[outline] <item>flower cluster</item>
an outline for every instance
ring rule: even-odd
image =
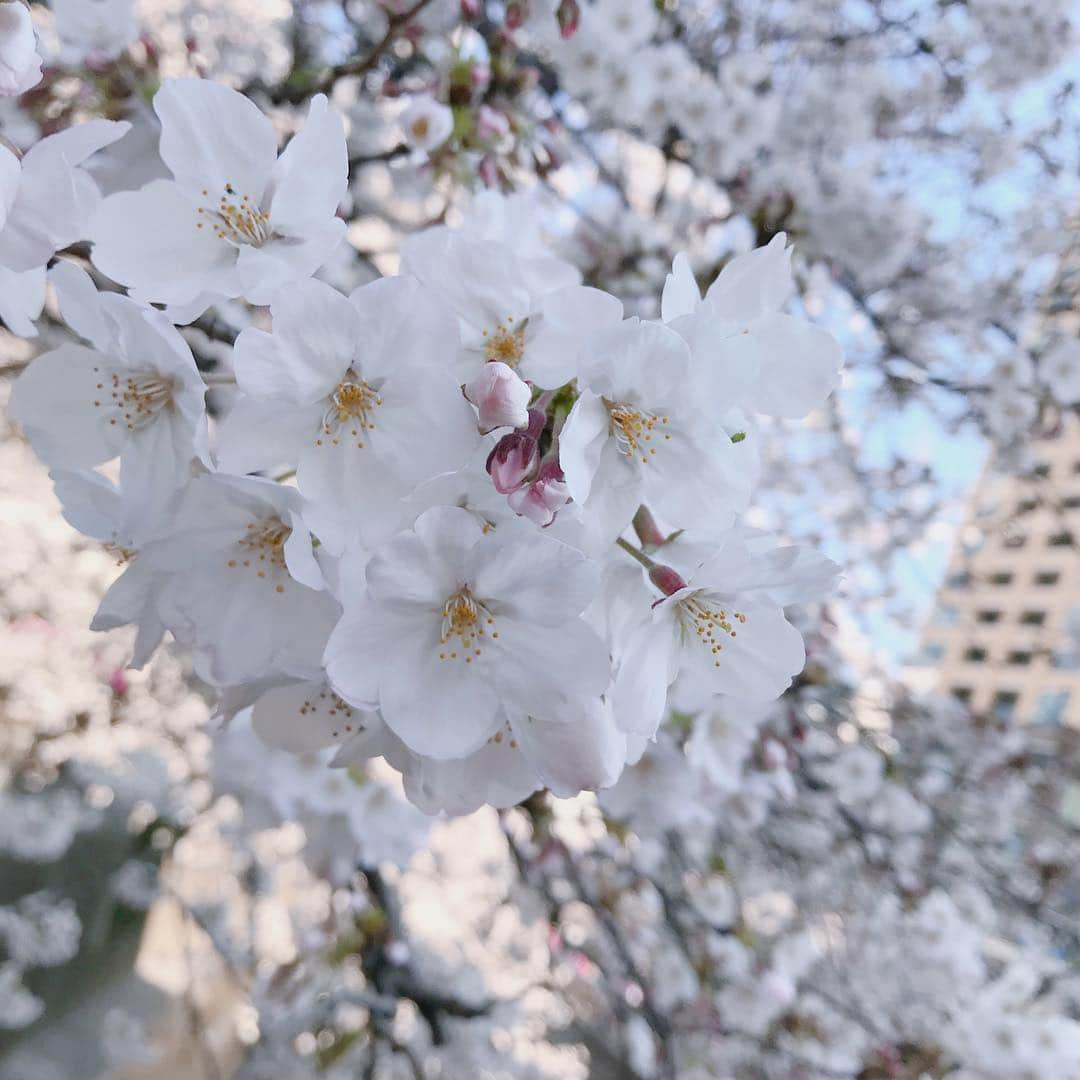
[[[401,273],[342,293],[311,276],[343,238],[336,210],[347,184],[343,125],[322,96],[313,98],[307,120],[280,154],[272,126],[248,98],[210,81],[167,81],[154,99],[169,178],[107,197],[83,216],[95,269],[128,287],[130,296],[98,291],[88,272],[63,259],[49,272],[64,322],[85,344],[65,344],[35,359],[14,386],[9,411],[50,469],[69,521],[114,549],[125,568],[102,602],[94,627],[137,626],[135,665],[142,664],[167,631],[192,651],[199,675],[223,692],[227,713],[253,704],[256,730],[293,750],[336,746],[335,764],[382,755],[403,773],[410,798],[429,811],[512,804],[543,785],[564,794],[610,785],[656,734],[674,681],[688,694],[767,702],[780,694],[803,666],[802,641],[783,608],[827,593],[836,567],[811,551],[781,546],[742,523],[756,490],[760,415],[799,418],[822,403],[837,382],[841,350],[827,332],[782,311],[794,288],[785,237],[730,263],[702,296],[685,259],[675,259],[657,322],[625,317],[618,298],[580,283],[578,272],[535,237],[519,235],[498,196],[480,199],[461,225],[419,231],[403,245]],[[213,382],[236,381],[223,417],[208,426],[204,378],[176,324],[237,296],[269,308],[269,329],[246,327]],[[36,186],[24,212],[41,244],[21,265],[41,263],[81,233],[46,220]],[[84,125],[62,135],[88,153],[124,129]],[[98,469],[118,460],[117,484]]]

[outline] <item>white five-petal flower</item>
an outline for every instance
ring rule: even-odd
[[[169,304],[175,321],[189,322],[216,299],[242,297],[255,304],[267,304],[275,289],[310,277],[328,258],[346,231],[336,212],[347,188],[347,156],[342,122],[321,94],[311,99],[307,120],[279,157],[274,126],[248,98],[225,86],[201,79],[168,80],[153,99],[162,127],[160,154],[175,179],[154,181],[137,192],[119,192],[106,199],[91,224],[94,264],[141,299]]]
[[[599,637],[579,618],[599,587],[594,564],[575,549],[522,526],[504,525],[487,532],[472,513],[456,507],[436,507],[419,516],[412,531],[400,534],[377,551],[366,568],[366,595],[345,598],[345,612],[329,641],[325,661],[331,683],[343,699],[354,705],[379,708],[387,725],[415,753],[440,760],[462,759],[478,750],[502,728],[507,715],[520,714],[551,720],[570,715],[605,692],[609,674],[608,655]]]

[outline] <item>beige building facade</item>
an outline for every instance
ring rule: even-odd
[[[997,475],[991,468],[979,483],[924,635],[918,660],[919,682],[966,701],[974,711],[1034,724],[1066,724],[1080,729],[1080,588],[1080,423],[1070,421],[1056,434],[1031,445],[1036,467],[1022,476]]]

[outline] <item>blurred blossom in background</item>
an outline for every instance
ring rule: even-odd
[[[0,0],[0,932],[0,1080],[350,1078],[472,1080],[1079,1080],[1080,1030],[1080,4],[1062,0]],[[357,643],[398,633],[388,607],[347,605],[374,547],[367,575],[413,572],[413,521],[431,506],[446,535],[473,530],[532,593],[504,619],[526,625],[550,698],[585,694],[593,643],[615,672],[603,705],[537,738],[528,714],[483,731],[465,764],[443,751],[465,711],[354,661]],[[231,498],[269,501],[307,545],[304,621],[235,615],[217,582],[153,593],[137,566],[176,576],[192,551],[223,553],[209,508]],[[65,380],[34,383],[54,350],[90,349],[111,311],[127,370],[158,363],[127,442],[84,462]],[[726,589],[752,606],[738,671],[707,695],[674,605]],[[184,480],[202,492],[146,550],[112,483],[150,474],[145,491],[174,494],[152,462],[164,384]],[[223,142],[265,189],[256,213],[235,176],[200,209],[230,250],[203,266],[193,225],[165,212],[216,145],[223,115],[239,124]],[[393,380],[418,417],[381,461],[410,492],[380,501],[381,479],[316,460],[299,413],[329,438],[394,423]],[[615,467],[669,421],[644,398],[659,385],[694,451],[630,482]],[[447,603],[443,637],[469,645],[478,610],[466,588]],[[329,388],[298,402],[308,370],[281,359],[313,342]],[[570,606],[587,557],[599,566],[595,588],[562,623],[547,611]],[[344,694],[379,677],[385,723]],[[565,554],[543,589],[527,577],[559,543]],[[120,289],[161,309],[126,323]],[[704,532],[681,535],[685,503],[711,515]],[[282,481],[211,477],[190,480],[191,464]],[[443,363],[426,374],[412,363],[416,341]],[[628,607],[649,588],[643,620],[630,634]],[[357,499],[346,481],[363,475],[380,497]],[[286,539],[259,535],[280,570]],[[768,649],[745,644],[759,625],[773,627]],[[409,725],[438,717],[420,748]],[[320,504],[301,521],[297,485]],[[584,398],[604,419],[583,434]],[[688,356],[708,377],[673,377]],[[536,693],[526,674],[499,695]]]

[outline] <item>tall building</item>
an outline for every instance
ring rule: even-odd
[[[1080,628],[1074,625],[1080,614],[1080,424],[1072,422],[1055,438],[1042,439],[1032,447],[1038,459],[1034,475],[1012,476],[987,472],[979,483],[923,639],[919,662],[928,677],[921,680],[970,704],[974,712],[990,712],[1027,723],[1066,724],[1080,729]]]
[[[999,473],[992,461],[977,487],[930,622],[923,632],[919,682],[967,701],[976,712],[988,711],[1030,723],[1067,724],[1080,730],[1080,418],[1066,413],[1057,432],[1028,446],[1037,464],[1022,476]],[[1030,341],[1040,352],[1061,339],[1080,337],[1080,220],[1077,216],[1036,319]]]

